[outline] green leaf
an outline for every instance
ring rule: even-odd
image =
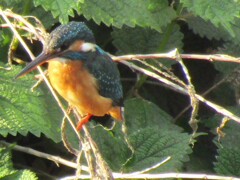
[[[43,8],[44,7],[40,7],[40,6],[38,7],[32,7],[31,12],[30,10],[29,15],[31,15],[37,17],[42,23],[47,30],[49,28],[52,27],[53,24],[57,22],[57,19],[52,16],[50,12],[46,12]]]
[[[33,1],[19,0],[6,0],[8,1],[3,0],[5,1],[0,1],[0,7],[3,9],[10,9],[15,13],[21,14],[22,15],[35,16],[42,22],[45,27],[45,28],[49,28],[51,26],[55,23],[56,23],[56,19],[54,19],[50,12],[46,12],[42,7],[35,7],[33,3]],[[31,20],[30,17],[28,20],[32,21]]]
[[[240,144],[238,143],[238,139],[234,137],[240,135],[239,127],[240,129],[240,124],[232,120],[231,120],[227,122],[222,130],[226,135],[223,137],[221,137],[220,142],[217,141],[216,144],[220,146],[229,147],[233,147],[240,148]],[[220,125],[223,118],[224,117],[220,114],[217,114],[213,116],[208,118],[202,118],[200,121],[200,122],[205,124],[205,126],[212,129],[212,133],[216,135],[217,135],[216,128],[216,127]],[[231,112],[237,116],[240,116],[239,109],[239,107],[237,106],[229,106],[224,108]],[[229,96],[224,94],[223,96],[227,97]],[[219,142],[221,144],[218,144]]]
[[[240,3],[239,1],[229,0],[230,1],[222,0],[216,0],[212,1],[200,0],[197,1],[193,0],[180,0],[183,4],[183,6],[188,8],[188,10],[206,20],[210,20],[215,26],[219,27],[219,25],[222,25],[232,36],[236,36],[236,35],[232,29],[231,24],[235,17],[239,17]],[[227,12],[226,14],[226,10],[228,10]]]
[[[203,120],[201,121],[205,123],[205,125],[211,128],[212,133],[216,135],[214,142],[217,145],[218,149],[218,154],[216,157],[217,161],[214,164],[215,168],[214,168],[217,173],[222,175],[235,176],[240,176],[240,154],[239,152],[240,146],[238,137],[240,136],[240,125],[234,121],[231,120],[227,122],[222,130],[221,131],[226,135],[223,137],[218,138],[216,131],[216,127],[219,126],[223,117],[219,115],[216,115],[212,118],[211,118]],[[231,111],[235,115],[239,116],[239,107],[228,107],[227,109]]]
[[[218,27],[218,28],[214,25],[208,19],[207,21],[198,16],[192,16],[188,18],[187,17],[186,21],[190,29],[192,29],[195,34],[199,34],[201,38],[205,37],[211,40],[214,39],[219,40],[223,39],[224,40],[228,40],[230,37],[226,30],[221,27],[223,26]]]
[[[82,0],[47,0],[49,1],[41,0],[34,0],[35,7],[40,5],[47,11],[51,11],[52,14],[54,18],[59,17],[60,22],[63,23],[67,23],[69,20],[68,16],[74,16],[74,10],[79,11],[79,3],[84,1]]]
[[[240,56],[240,52],[239,51],[240,45],[232,42],[226,42],[220,49],[219,47],[218,53],[220,54],[224,54],[229,55],[234,57],[238,57]],[[216,61],[214,62],[213,63],[215,68],[219,71],[225,75],[226,75],[232,72],[235,68],[239,67],[239,64],[237,63],[230,63],[224,62]]]
[[[138,130],[139,128],[143,128],[152,126],[153,127],[157,127],[163,130],[172,130],[180,132],[182,129],[174,124],[172,122],[173,118],[168,114],[162,110],[156,105],[149,101],[139,98],[134,98],[124,102],[125,106],[125,114],[126,124],[130,132],[134,132]]]
[[[6,176],[0,180],[36,180],[39,178],[37,178],[35,173],[34,173],[29,170],[18,170],[17,172],[8,176]]]
[[[150,128],[154,129],[158,129],[152,131],[157,134],[161,131],[161,136],[167,137],[169,136],[174,139],[172,135],[180,136],[181,138],[185,137],[188,138],[186,147],[183,148],[182,155],[185,153],[185,148],[188,149],[189,147],[188,145],[190,137],[185,134],[184,135],[181,133],[182,129],[171,122],[172,117],[152,103],[148,101],[139,98],[135,98],[124,101],[125,109],[125,117],[127,132],[133,145],[138,142],[135,136],[136,132],[144,131]],[[92,135],[100,150],[103,156],[113,170],[117,171],[121,170],[122,165],[131,157],[131,152],[126,143],[119,123],[117,121],[117,125],[113,129],[108,131],[99,126],[91,126],[90,130]],[[181,164],[176,160],[174,163],[174,168],[176,164]],[[161,139],[153,139],[160,142],[162,143]],[[129,163],[127,169],[132,167]],[[185,144],[185,140],[184,143],[181,139],[181,143]],[[138,153],[137,147],[135,152]],[[176,158],[181,159],[180,156]],[[156,163],[160,161],[159,158]]]
[[[218,145],[220,147],[229,148],[233,149],[237,151],[240,149],[239,139],[235,137],[240,137],[240,124],[239,124],[234,121],[229,121],[222,130],[222,131],[225,135],[225,136],[220,138],[220,141],[216,140],[216,145]],[[231,110],[230,111],[239,116],[239,108],[237,107],[232,107],[227,109]]]
[[[112,25],[116,27],[121,28],[124,24],[128,26],[133,27],[137,25],[143,27],[149,27],[156,30],[160,32],[162,31],[162,27],[165,26],[173,20],[176,16],[175,12],[169,5],[167,0],[160,0],[162,1],[154,0],[137,0],[133,1],[125,0],[118,1],[100,0],[102,1],[96,0],[89,0],[84,2],[81,6],[81,13],[88,19],[93,19],[98,25],[102,22],[108,26]]]
[[[232,149],[227,147],[225,148],[220,148],[218,151],[218,156],[216,157],[217,161],[217,162],[214,163],[214,169],[218,174],[230,176],[240,176],[240,154],[239,149]]]
[[[36,180],[38,179],[34,173],[29,170],[17,170],[13,169],[13,166],[11,160],[11,148],[7,147],[0,146],[0,176],[1,180],[27,180]]]
[[[180,133],[175,131],[171,131],[162,129],[152,126],[147,128],[141,129],[133,133],[130,137],[131,144],[132,144],[135,151],[134,156],[130,161],[125,167],[128,172],[142,170],[148,167],[150,167],[162,161],[168,156],[172,157],[170,160],[158,168],[151,171],[152,172],[160,172],[179,171],[181,167],[183,162],[189,161],[188,154],[192,152],[189,144],[190,135],[184,133]]]
[[[14,171],[11,161],[10,148],[5,148],[1,146],[0,147],[0,178],[2,178],[8,175],[14,174],[16,171],[15,169]]]
[[[52,97],[48,92],[44,90],[44,85],[38,87],[32,93],[30,89],[36,82],[32,80],[32,75],[28,74],[18,79],[13,79],[16,74],[20,71],[20,67],[15,67],[11,70],[0,69],[0,130],[1,135],[5,136],[9,133],[15,136],[19,132],[20,134],[25,135],[29,132],[37,136],[43,133],[54,141],[58,143],[61,139],[60,132],[60,125],[62,118],[62,114]]]
[[[160,33],[155,30],[153,30],[149,28],[144,28],[140,27],[130,28],[125,26],[121,29],[117,29],[115,28],[112,34],[113,38],[114,38],[113,43],[114,45],[118,50],[117,54],[136,54],[141,53],[139,54],[157,53],[161,53],[158,50],[164,35],[164,33]],[[182,39],[183,39],[183,35],[180,31],[180,27],[178,25],[174,24],[169,37],[164,47],[161,51],[163,52],[167,52],[177,48],[181,51],[183,46]],[[167,59],[168,60],[162,59],[158,60],[165,65],[169,66],[174,63],[175,63],[175,61]],[[167,30],[163,27],[163,31]]]
[[[131,156],[131,152],[124,140],[123,133],[121,132],[121,128],[119,123],[117,123],[117,125],[111,130],[106,130],[99,126],[96,126],[90,129],[92,135],[94,140],[97,144],[99,148],[101,153],[108,164],[112,170],[116,171],[120,171],[122,164],[124,164],[127,159]]]
[[[113,38],[114,38],[113,42],[114,46],[118,49],[118,54],[126,54],[130,53],[135,54],[140,53],[144,54],[145,53],[157,53],[158,48],[161,42],[161,41],[163,34],[149,28],[143,28],[139,27],[131,28],[125,26],[121,29],[117,29],[115,28],[112,34]],[[165,47],[162,51],[164,52],[172,50],[176,48],[182,49],[183,43],[182,44],[183,35],[180,31],[180,27],[178,25],[174,25],[172,32],[169,38]]]

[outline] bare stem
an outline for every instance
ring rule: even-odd
[[[32,60],[36,59],[35,58],[35,57],[24,41],[16,30],[13,26],[12,24],[7,17],[7,15],[13,17],[17,18],[26,24],[27,24],[30,29],[35,32],[34,27],[23,18],[21,17],[23,16],[17,15],[12,13],[7,11],[8,12],[4,11],[4,13],[0,8],[0,14],[3,18],[7,24],[19,41],[24,48],[26,52],[27,52],[31,59]],[[46,77],[43,71],[40,66],[37,66],[38,71],[39,71],[43,78],[49,89],[59,106],[63,112],[64,114],[67,118],[70,124],[74,130],[80,140],[80,135],[78,131],[76,130],[75,125],[69,116],[64,108],[63,104],[62,104],[52,87],[50,83]],[[37,35],[37,32],[36,33]]]
[[[183,59],[194,59],[211,61],[216,61],[231,62],[240,63],[240,58],[233,57],[228,55],[220,54],[203,55],[201,54],[180,54],[180,57]],[[172,59],[176,59],[176,57],[174,53],[173,55],[173,51],[171,51],[167,53],[149,54],[139,54],[131,55],[115,56],[111,57],[116,61],[127,60],[144,59],[152,59],[163,58]]]
[[[13,150],[14,150],[22,152],[36,156],[42,158],[50,160],[56,163],[57,164],[62,164],[69,167],[76,169],[77,169],[77,164],[73,162],[66,160],[58,156],[56,156],[45,153],[35,150],[31,148],[18,145],[14,145]],[[86,166],[81,166],[81,169],[84,171],[89,172],[89,168]],[[4,141],[0,141],[0,143],[4,145],[4,146],[8,146],[11,145],[11,144]]]
[[[217,180],[240,180],[240,178],[227,176],[221,176],[209,174],[191,173],[168,173],[150,174],[140,174],[132,176],[132,173],[128,174],[114,173],[113,175],[114,179],[153,179],[173,179],[171,178],[178,179],[192,179]],[[78,177],[74,176],[70,176],[59,179],[61,180],[72,180],[75,178],[88,179],[91,177],[88,175],[82,175]]]
[[[132,63],[125,61],[123,61],[121,62],[132,69],[136,70],[145,74],[155,79],[156,79],[161,82],[166,84],[171,87],[178,90],[180,92],[184,94],[188,95],[188,90],[168,80],[169,79],[164,78],[153,72],[137,66]],[[237,116],[231,112],[224,108],[207,100],[203,97],[197,94],[195,94],[195,97],[200,101],[204,103],[211,108],[220,114],[221,114],[224,116],[228,117],[233,120],[239,123],[240,123],[240,117]]]

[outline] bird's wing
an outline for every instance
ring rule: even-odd
[[[120,81],[120,77],[118,69],[115,63],[111,58],[111,57],[98,47],[97,48],[94,56],[88,58],[91,58],[89,59],[88,59],[86,65],[90,72],[97,79],[98,85],[98,90],[100,95],[104,97],[111,98],[113,101],[113,105],[117,106],[121,106],[123,105],[122,98],[123,100],[123,96],[122,87]]]

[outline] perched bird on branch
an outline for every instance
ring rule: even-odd
[[[95,40],[92,31],[82,22],[70,22],[67,24],[61,25],[54,30],[45,41],[44,47],[42,53],[33,61],[26,66],[21,72],[16,75],[17,78],[29,72],[39,65],[43,64],[44,62],[48,62],[48,72],[51,83],[53,87],[71,106],[75,107],[82,118],[77,125],[77,129],[81,128],[83,124],[87,122],[92,116],[102,116],[108,114],[117,120],[122,121],[123,94],[120,79],[119,72],[114,62],[108,54],[95,44]]]

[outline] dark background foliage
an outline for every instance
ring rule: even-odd
[[[181,53],[192,54],[226,54],[239,57],[240,7],[240,2],[232,0],[228,1],[222,0],[209,1],[201,0],[160,1],[154,0],[113,1],[107,0],[77,0],[60,1],[54,0],[45,1],[41,0],[16,1],[2,0],[0,4],[1,9],[9,8],[16,13],[35,16],[41,20],[48,32],[49,32],[62,23],[70,21],[84,21],[94,33],[98,45],[108,52],[114,55],[160,53],[167,52],[177,48]],[[201,104],[197,118],[199,127],[194,146],[189,143],[192,131],[188,123],[191,115],[191,108],[180,116],[178,116],[189,103],[189,97],[173,90],[152,78],[136,72],[122,64],[118,63],[125,96],[125,115],[129,138],[135,150],[133,157],[128,163],[124,164],[131,154],[125,142],[118,123],[114,129],[110,131],[105,130],[102,126],[95,126],[100,123],[107,126],[113,122],[101,122],[91,121],[89,124],[92,134],[109,166],[115,171],[133,172],[152,166],[166,157],[171,156],[172,160],[150,172],[186,172],[207,173],[232,176],[240,176],[239,131],[239,124],[229,121],[223,130],[225,137],[218,138],[216,129],[221,123],[222,116],[218,114],[204,104]],[[43,82],[32,93],[30,89],[36,81],[31,73],[17,80],[13,80],[14,75],[26,64],[20,65],[14,61],[12,70],[0,69],[0,128],[1,140],[14,143],[71,160],[76,160],[64,147],[61,141],[60,126],[63,115]],[[238,68],[238,63],[212,62],[189,59],[184,61],[188,69],[197,93],[201,94],[226,77],[229,78],[204,97],[239,115]],[[0,164],[5,164],[9,166],[0,166],[0,176],[9,179],[24,179],[24,175],[31,179],[53,179],[75,173],[73,169],[63,166],[57,167],[56,163],[15,151],[10,155],[13,146],[0,148]],[[8,28],[2,28],[0,32],[0,67],[8,67],[7,63],[8,49],[12,39],[12,35]],[[180,65],[175,60],[165,59],[145,60],[161,70],[159,63],[161,63],[180,79],[186,82],[185,76]],[[41,50],[41,44],[37,41],[29,42],[29,33],[19,31],[31,48],[36,56]],[[31,61],[22,46],[17,43],[14,49],[14,57],[26,61]],[[77,147],[78,143],[72,129],[68,128],[69,138],[72,144]],[[5,23],[1,18],[1,23]]]

